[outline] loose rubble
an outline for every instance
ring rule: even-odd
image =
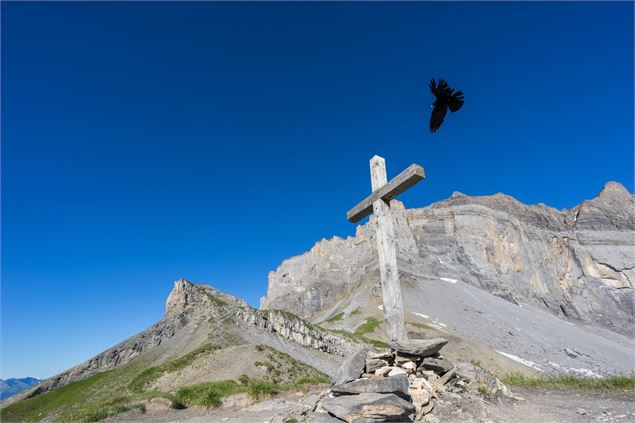
[[[416,422],[425,422],[434,421],[438,418],[432,414],[435,400],[443,396],[455,396],[465,393],[504,397],[518,399],[501,382],[488,372],[467,363],[460,363],[455,366],[451,361],[441,356],[440,350],[449,342],[442,338],[423,340],[413,340],[392,344],[390,349],[379,351],[359,350],[344,362],[333,379],[331,389],[323,395],[306,421],[316,422],[336,418],[350,423],[395,421]]]

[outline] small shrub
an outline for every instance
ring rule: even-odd
[[[249,376],[243,374],[239,377],[238,382],[243,385],[247,385],[250,381],[250,380]]]

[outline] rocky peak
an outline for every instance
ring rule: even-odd
[[[174,288],[170,293],[166,301],[166,316],[178,314],[188,311],[197,312],[212,312],[216,311],[221,312],[225,306],[233,306],[241,308],[248,308],[249,306],[246,302],[238,298],[220,291],[207,285],[203,285],[195,284],[183,278],[174,282]]]
[[[621,183],[613,181],[608,181],[604,186],[602,190],[598,196],[609,195],[615,195],[630,196],[630,194],[627,190]]]
[[[183,278],[182,278],[174,282],[174,288],[170,293],[166,301],[166,314],[183,312],[193,298],[196,290],[195,285]]]

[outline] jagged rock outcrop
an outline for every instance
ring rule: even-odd
[[[560,211],[541,204],[528,206],[505,194],[477,197],[471,197],[456,193],[450,198],[424,208],[406,209],[396,200],[391,203],[397,240],[400,273],[447,280],[461,280],[515,303],[527,303],[546,308],[560,316],[598,325],[632,336],[635,332],[635,199],[620,183],[608,182],[597,197],[569,210]],[[318,319],[344,301],[357,286],[373,286],[377,293],[378,275],[374,235],[373,218],[368,223],[358,226],[356,236],[320,241],[307,253],[284,261],[275,272],[270,272],[267,296],[261,300],[261,308],[284,309],[308,319]]]

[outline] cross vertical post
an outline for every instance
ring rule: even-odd
[[[354,224],[374,212],[376,219],[376,236],[383,303],[387,334],[391,341],[407,341],[407,333],[405,326],[404,312],[396,256],[396,244],[392,216],[390,206],[390,201],[425,177],[423,167],[413,164],[397,176],[388,182],[385,161],[381,156],[374,156],[370,162],[371,174],[372,194],[350,210],[347,214],[347,219]]]
[[[396,251],[394,231],[391,211],[389,205],[380,198],[373,202],[373,212],[377,221],[376,230],[376,236],[383,303],[387,334],[392,341],[398,341],[407,339],[405,327],[401,290],[396,257]],[[381,157],[375,156],[370,160],[372,187],[375,192],[387,183],[385,160]]]

